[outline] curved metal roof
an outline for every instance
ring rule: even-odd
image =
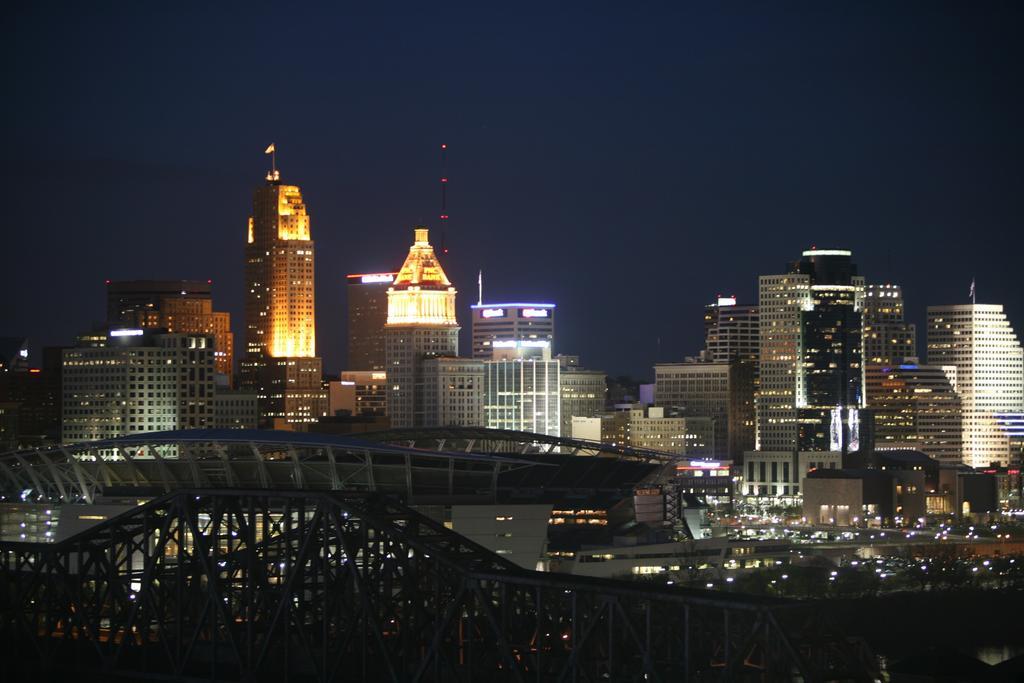
[[[277,431],[247,430],[179,430],[135,434],[113,439],[0,454],[0,497],[11,499],[91,501],[108,490],[172,490],[184,487],[251,487],[271,489],[386,491],[403,495],[409,500],[437,497],[493,496],[499,473],[512,469],[548,465],[533,459],[489,454],[427,450],[364,440],[356,437]]]
[[[468,460],[499,461],[522,464],[538,464],[534,461],[505,456],[458,451],[449,452],[409,447],[386,443],[382,440],[371,440],[352,436],[276,430],[228,429],[193,429],[140,433],[104,440],[100,440],[64,446],[54,446],[44,450],[101,450],[136,445],[220,442],[218,443],[277,445],[289,447],[348,449],[393,454],[398,453],[434,457],[451,457]],[[1,459],[8,454],[0,454]]]
[[[555,447],[568,454],[604,454],[664,462],[685,457],[674,453],[644,448],[606,444],[601,442],[513,430],[478,427],[449,426],[445,427],[427,427],[397,428],[360,434],[360,438],[378,442],[401,443],[406,442],[413,443],[432,440],[442,446],[449,440],[470,442],[465,450],[476,449],[477,443],[485,447],[488,442],[505,445],[497,452],[517,452],[521,454],[554,452]],[[475,452],[496,452],[480,449]]]

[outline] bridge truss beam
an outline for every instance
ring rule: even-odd
[[[262,681],[291,680],[489,681],[682,680],[866,680],[873,666],[865,651],[817,621],[814,612],[784,602],[524,570],[413,510],[382,496],[266,490],[182,490],[162,497],[57,544],[0,543],[0,645],[9,680],[48,671],[54,674],[117,673],[138,678]]]

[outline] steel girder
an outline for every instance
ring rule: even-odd
[[[139,678],[275,681],[391,680],[404,681],[862,680],[870,678],[874,662],[865,650],[816,621],[816,612],[787,602],[524,570],[395,501],[380,496],[263,490],[184,490],[169,494],[57,544],[0,543],[0,643],[7,680],[49,671],[52,675],[119,674]]]

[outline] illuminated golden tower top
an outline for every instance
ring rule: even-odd
[[[446,276],[428,239],[428,228],[417,225],[414,229],[415,240],[403,265],[388,292],[388,312],[387,325],[428,325],[457,326],[455,307],[456,290]]]
[[[280,183],[280,173],[276,169],[267,175],[267,182],[254,193],[253,213],[248,222],[246,279],[247,283],[246,322],[247,329],[246,344],[248,353],[261,353],[277,358],[315,357],[314,246],[310,231],[310,218],[299,187]]]

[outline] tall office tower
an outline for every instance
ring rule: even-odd
[[[165,334],[147,329],[111,329],[104,344],[63,350],[62,440],[65,444],[112,438],[135,433],[181,429],[210,428],[214,426],[214,406],[215,362],[213,338],[205,335]]]
[[[956,373],[954,366],[945,368],[918,364],[909,359],[906,363],[889,366],[869,364],[866,370],[868,405],[873,415],[875,450],[906,449],[918,450],[944,463],[959,464],[962,458],[962,424],[961,399],[954,389]]]
[[[559,354],[556,358],[560,365],[560,413],[561,417],[560,434],[565,436],[572,435],[572,417],[595,417],[602,413],[605,408],[607,389],[606,374],[602,371],[586,369],[580,366],[578,357]]]
[[[0,338],[0,404],[5,404],[5,418],[13,425],[7,434],[19,447],[26,447],[59,441],[61,414],[61,353],[63,349],[56,347],[43,347],[41,368],[36,358],[30,356],[28,340],[24,338]]]
[[[229,384],[232,380],[234,357],[234,338],[231,329],[230,313],[213,311],[212,282],[177,280],[165,281],[149,280],[107,282],[107,323],[111,325],[120,324],[133,327],[163,329],[170,333],[213,335],[216,371],[225,375]]]
[[[456,290],[446,276],[429,241],[428,228],[418,225],[414,229],[414,242],[403,265],[388,290],[388,314],[385,329],[385,352],[388,387],[388,414],[393,428],[423,426],[427,424],[423,363],[425,359],[440,356],[458,357],[458,329],[455,306]]]
[[[751,363],[742,361],[720,362],[687,361],[682,363],[655,364],[655,404],[688,418],[706,417],[714,420],[714,439],[710,447],[716,457],[727,457],[742,463],[743,452],[754,447],[754,368]]]
[[[554,352],[555,313],[556,305],[549,303],[506,303],[502,304],[472,304],[472,357],[484,360],[491,359],[495,342],[529,341],[547,341],[549,348]]]
[[[865,364],[899,365],[907,358],[916,357],[916,325],[904,321],[904,304],[900,285],[890,284],[868,284],[865,289],[862,307],[864,359]]]
[[[736,298],[719,296],[716,303],[706,305],[704,317],[706,348],[706,357],[713,362],[728,362],[734,360],[750,362],[756,367],[760,353],[759,340],[759,315],[757,307],[748,305],[742,306],[736,304]]]
[[[863,405],[863,359],[861,339],[861,307],[865,280],[858,275],[850,251],[812,249],[803,252],[802,259],[792,264],[787,274],[761,276],[759,284],[760,338],[759,394],[757,407],[758,449],[765,451],[854,451],[860,448],[859,410]]]
[[[310,235],[310,220],[299,187],[281,184],[279,172],[275,170],[268,173],[265,184],[255,191],[246,247],[246,351],[241,374],[243,387],[257,390],[261,403],[262,424],[282,428],[300,428],[326,414],[328,397],[322,387],[322,362],[315,352],[314,285],[314,244]]]
[[[928,306],[927,360],[930,365],[956,366],[956,388],[962,400],[963,418],[963,462],[973,467],[985,467],[996,461],[1007,464],[1010,452],[1009,436],[1000,425],[1001,415],[1024,413],[1024,350],[1004,313],[1002,305],[966,304],[964,305]]]
[[[484,361],[470,358],[434,357],[423,360],[424,392],[424,426],[450,426],[481,427],[485,425],[484,408],[485,386],[485,374]]]
[[[560,437],[561,422],[560,415],[560,368],[559,361],[550,357],[550,348],[543,342],[515,341],[498,341],[500,345],[492,360],[484,361],[486,375],[485,386],[485,419],[487,428],[515,430]]]
[[[395,279],[396,273],[365,273],[347,275],[348,331],[348,360],[345,367],[353,371],[385,370],[385,328],[388,312],[388,290]]]

